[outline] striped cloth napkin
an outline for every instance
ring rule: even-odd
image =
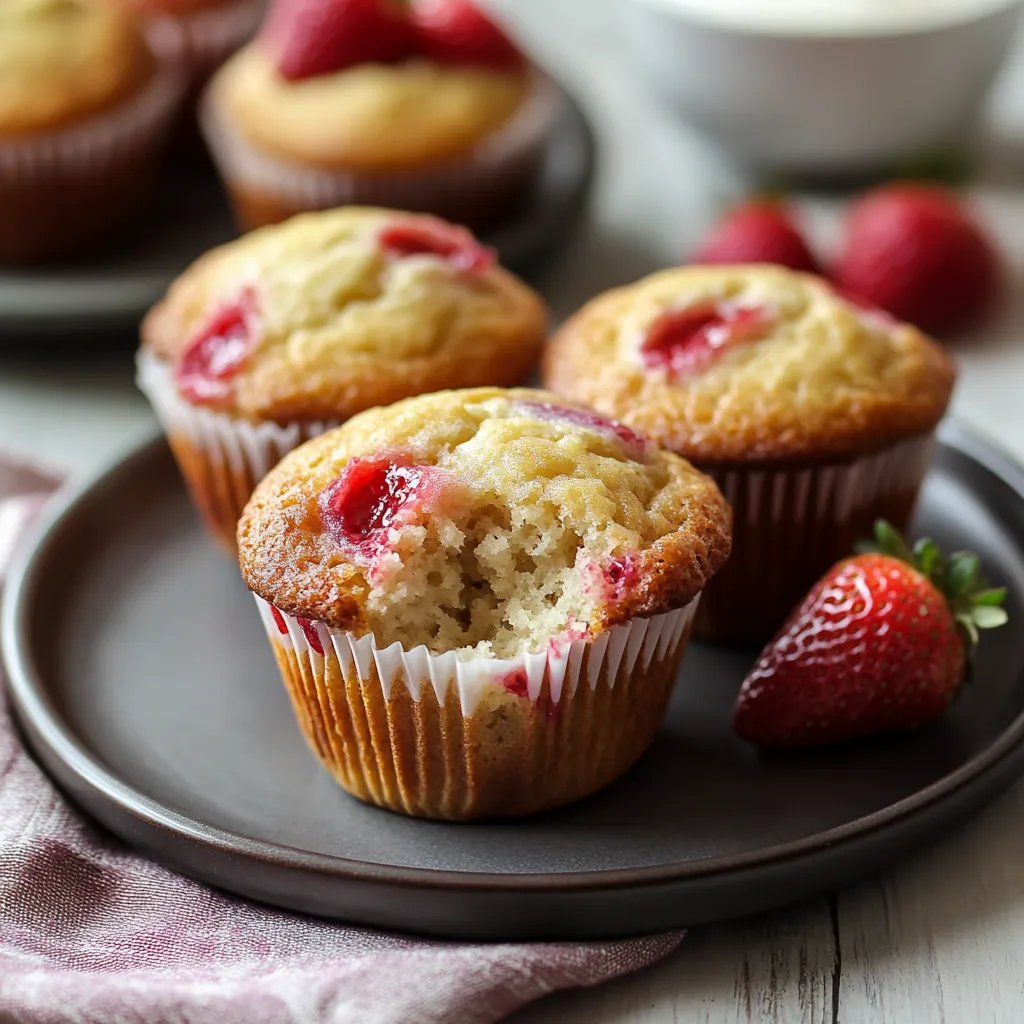
[[[0,1021],[29,1024],[397,1024],[444,1022],[472,1024],[494,1021],[534,999],[560,989],[593,985],[657,962],[680,944],[680,933],[615,942],[571,944],[456,944],[388,934],[291,915],[236,899],[179,876],[133,853],[72,810],[23,747],[13,725],[7,696],[0,687]],[[0,455],[0,578],[20,535],[58,481]]]

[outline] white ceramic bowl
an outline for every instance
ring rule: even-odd
[[[689,122],[735,155],[761,168],[819,174],[867,170],[944,147],[963,139],[977,122],[982,103],[1014,39],[1021,8],[1021,0],[989,0],[988,5],[929,24],[894,23],[872,31],[812,31],[755,20],[756,28],[715,14],[696,13],[674,0],[623,0],[629,49],[637,72]],[[831,0],[806,0],[810,4],[827,4]]]

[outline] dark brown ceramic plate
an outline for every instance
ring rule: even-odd
[[[383,926],[451,936],[493,938],[592,938],[664,929],[759,910],[802,898],[878,870],[974,813],[1022,771],[1024,758],[1024,470],[971,434],[950,426],[925,491],[918,526],[951,547],[968,544],[980,551],[990,576],[1009,585],[1012,626],[984,638],[975,680],[941,722],[909,736],[803,756],[762,757],[731,736],[730,706],[751,654],[691,648],[664,731],[639,765],[610,790],[572,807],[520,822],[456,825],[410,820],[360,804],[343,793],[306,752],[254,608],[233,567],[201,534],[163,441],[150,443],[53,507],[9,583],[2,635],[15,705],[35,752],[70,796],[113,831],[170,867],[229,890],[289,908]]]
[[[178,274],[201,253],[236,236],[224,194],[211,169],[170,170],[157,189],[138,228],[96,258],[73,265],[23,270],[0,268],[0,350],[5,336],[89,330],[135,324]],[[563,108],[549,144],[541,182],[518,218],[488,233],[484,239],[498,250],[504,264],[528,276],[544,258],[565,244],[585,207],[594,172],[596,156],[594,135],[583,110],[564,92]]]

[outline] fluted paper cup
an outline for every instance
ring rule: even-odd
[[[135,97],[79,123],[17,139],[0,141],[0,263],[29,263],[62,258],[100,245],[136,211],[157,171],[157,167],[184,93],[184,81],[175,70],[161,65]]]
[[[255,423],[188,403],[178,393],[170,366],[149,353],[141,352],[137,362],[137,384],[151,403],[164,430],[195,504],[212,536],[233,555],[237,552],[236,533],[238,520],[256,485],[286,454],[306,441],[338,425],[335,421],[297,422],[282,425],[274,422]]]
[[[908,523],[933,452],[934,439],[932,435],[908,440],[881,452],[844,464],[775,469],[701,468],[713,477],[734,510],[731,559],[707,586],[695,626],[695,636],[706,640],[760,644],[769,639],[814,583],[837,561],[852,553],[855,542],[872,536],[874,520],[884,517],[902,530]]]
[[[546,146],[555,120],[564,100],[557,86],[539,73],[529,95],[516,115],[463,158],[409,172],[364,172],[301,166],[255,148],[217,109],[213,89],[208,89],[200,105],[201,129],[230,195],[240,227],[247,230],[282,221],[298,213],[350,205],[365,205],[428,213],[477,229],[489,227],[511,215],[539,178]]]
[[[257,604],[303,733],[316,756],[350,794],[367,802],[413,816],[453,820],[519,816],[566,804],[599,790],[623,774],[646,750],[662,721],[687,642],[698,599],[682,609],[617,625],[596,637],[553,642],[544,651],[505,660],[469,652],[430,653],[423,645],[407,651],[397,642],[381,650],[372,635],[358,636],[283,613],[257,596]]]

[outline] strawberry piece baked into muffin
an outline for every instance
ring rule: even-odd
[[[153,56],[134,17],[99,0],[3,0],[0,4],[0,260],[9,263],[36,262],[66,257],[101,244],[137,211],[169,133],[182,93],[180,77]]]
[[[365,409],[424,392],[462,386],[519,384],[532,373],[546,334],[547,312],[536,294],[496,264],[493,252],[481,246],[468,231],[427,216],[362,207],[301,216],[209,252],[185,272],[143,322],[138,379],[162,422],[194,498],[210,529],[233,552],[237,520],[256,483],[285,453],[303,441]]]
[[[422,396],[367,412],[291,453],[257,488],[238,526],[242,576],[254,593],[301,726],[311,748],[346,790],[361,799],[411,815],[452,819],[523,815],[581,798],[619,777],[646,749],[663,718],[701,589],[729,555],[729,509],[713,481],[622,425],[532,390],[479,389]]]
[[[203,102],[202,120],[206,137],[232,198],[240,224],[248,228],[279,221],[298,212],[355,203],[388,206],[431,213],[480,229],[508,217],[540,174],[543,150],[560,105],[560,94],[547,77],[531,65],[499,27],[467,0],[278,0],[257,40],[229,61],[214,78]]]
[[[598,297],[563,326],[545,356],[544,383],[553,390],[621,420],[715,476],[735,511],[734,557],[703,600],[696,630],[704,637],[761,642],[771,635],[813,582],[882,517],[902,528],[909,517],[930,458],[933,432],[949,403],[956,374],[951,358],[917,330],[842,298],[823,280],[774,266],[682,267]]]

